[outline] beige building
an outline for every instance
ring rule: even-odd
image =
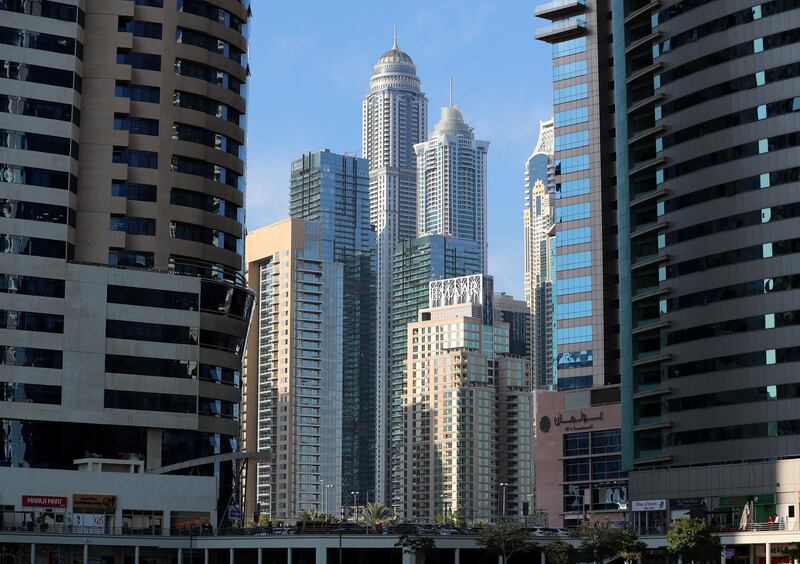
[[[516,502],[522,490],[526,495],[531,489],[530,444],[531,390],[526,359],[509,356],[509,324],[492,320],[492,278],[479,275],[430,282],[430,307],[421,310],[417,321],[408,325],[407,377],[404,398],[405,419],[404,462],[404,514],[407,519],[422,521],[453,512],[470,522],[497,519],[505,512],[510,517],[513,498],[513,514],[520,514],[521,508]]]
[[[342,264],[321,260],[321,228],[318,222],[290,219],[252,231],[247,238],[247,275],[249,287],[258,295],[246,348],[243,405],[243,441],[245,450],[263,452],[266,457],[249,465],[245,490],[245,513],[249,516],[258,512],[279,520],[295,519],[304,511],[323,511],[338,516],[341,502],[342,342]]]

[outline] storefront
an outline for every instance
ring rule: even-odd
[[[72,500],[72,530],[77,533],[98,534],[113,532],[115,528],[115,516],[117,504],[117,496],[109,495],[87,494],[74,494]]]
[[[667,500],[663,499],[657,500],[637,500],[631,502],[631,520],[635,531],[637,535],[651,535],[664,534],[667,528]]]
[[[56,529],[64,523],[67,512],[68,498],[64,496],[55,496],[32,494],[24,494],[21,499],[22,512],[16,512],[11,518],[12,524],[20,530],[45,532]]]

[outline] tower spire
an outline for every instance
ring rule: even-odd
[[[449,105],[452,109],[453,105],[453,79],[452,74],[449,78]]]
[[[398,48],[397,39],[397,28],[396,24],[393,24],[393,49],[397,49]]]

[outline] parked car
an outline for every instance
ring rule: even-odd
[[[446,536],[449,535],[456,535],[460,532],[456,529],[447,527],[441,527],[437,529],[438,534]]]

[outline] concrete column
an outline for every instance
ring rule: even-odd
[[[263,564],[263,550],[262,548],[258,548],[257,551],[257,564]],[[208,564],[207,561],[206,564]]]
[[[182,548],[178,548],[178,564],[183,564],[183,550]]]
[[[140,560],[140,547],[141,546],[137,545],[134,548],[134,564],[139,564]]]
[[[766,549],[765,554],[766,559],[765,562],[767,564],[771,564],[771,543],[766,543],[765,548]]]
[[[315,564],[327,564],[327,548],[324,546],[317,546],[315,550]]]
[[[545,551],[542,549],[540,553],[540,564],[546,564],[546,558]]]
[[[207,549],[204,549],[204,564],[209,564],[209,549],[205,548]],[[259,548],[259,552],[260,554],[260,550]],[[260,561],[259,564],[261,564]]]
[[[455,548],[454,551],[454,564],[460,564],[460,548]]]
[[[235,555],[234,548],[229,548],[229,564],[235,564]]]
[[[30,564],[35,564],[35,559],[36,545],[35,543],[31,543],[30,554]]]
[[[402,564],[417,564],[416,554],[409,553],[404,551],[402,555]]]
[[[683,561],[681,556],[679,556],[678,559],[678,564],[683,564]]]
[[[84,544],[83,547],[83,564],[88,564],[89,558],[89,548],[88,544]],[[766,563],[769,564],[769,562]]]
[[[291,547],[287,548],[287,564],[293,564],[293,552]]]

